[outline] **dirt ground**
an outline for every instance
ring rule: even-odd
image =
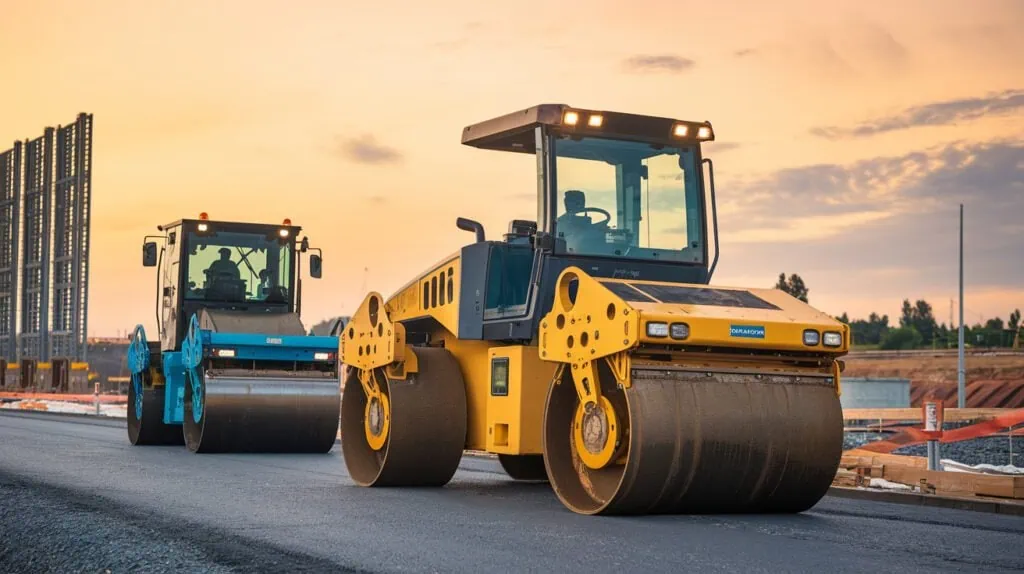
[[[843,377],[870,378],[906,378],[911,380],[911,406],[920,406],[924,399],[943,399],[945,407],[957,407],[957,357],[906,357],[890,359],[867,358],[862,360],[854,354],[847,357]],[[966,377],[966,406],[970,408],[1024,408],[1024,356],[969,356],[965,357]]]

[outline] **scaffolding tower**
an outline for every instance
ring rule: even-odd
[[[92,114],[81,113],[72,124],[45,128],[43,136],[15,143],[12,149],[0,153],[0,369],[5,372],[9,365],[20,364],[22,385],[34,377],[36,366],[62,366],[65,379],[69,363],[87,363],[88,288],[91,206]],[[4,373],[0,371],[0,388]]]
[[[87,362],[87,311],[91,165],[91,116],[81,115],[73,125],[57,128],[57,156],[53,219],[53,299],[50,338],[50,355],[55,358],[67,358],[82,362]]]
[[[6,363],[16,361],[17,351],[18,268],[21,185],[21,159],[22,147],[19,141],[13,148],[0,154],[0,364],[0,379],[6,375]]]

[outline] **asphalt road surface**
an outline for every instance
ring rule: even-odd
[[[796,516],[690,516],[610,518],[577,516],[561,506],[547,485],[514,484],[491,459],[466,456],[451,485],[442,489],[371,489],[356,487],[348,478],[338,445],[327,455],[193,455],[183,447],[130,447],[122,422],[0,413],[0,571],[120,572],[130,571],[527,572],[674,572],[939,571],[950,570],[1019,571],[1024,569],[1024,518],[976,512],[892,504],[827,497],[812,510]]]

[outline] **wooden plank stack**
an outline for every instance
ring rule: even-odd
[[[927,458],[877,453],[857,449],[853,449],[843,453],[833,486],[849,487],[870,486],[870,478],[880,478],[892,482],[916,487],[923,493],[964,497],[975,497],[980,496],[1024,501],[1024,475],[1004,475],[949,471],[933,471],[927,469]]]

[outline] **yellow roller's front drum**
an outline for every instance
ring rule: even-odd
[[[547,398],[544,425],[544,458],[549,477],[559,499],[574,512],[587,514],[725,513],[799,512],[814,506],[829,489],[842,452],[843,428],[841,407],[830,378],[822,377],[713,372],[675,368],[633,368],[631,388],[616,390],[611,373],[601,365],[602,393],[616,406],[628,446],[614,463],[598,470],[585,464],[570,430],[576,418],[578,398],[570,379],[552,387]]]

